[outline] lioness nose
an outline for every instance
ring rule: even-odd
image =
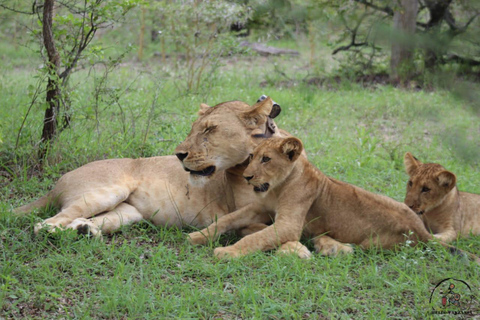
[[[188,155],[188,153],[176,153],[177,158],[181,161],[183,161]]]
[[[248,181],[249,181],[254,177],[252,176],[244,176],[244,178]]]

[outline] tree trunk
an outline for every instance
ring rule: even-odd
[[[43,17],[43,43],[48,55],[48,61],[47,65],[49,76],[46,95],[47,108],[44,117],[44,123],[41,140],[43,142],[47,142],[53,139],[57,132],[57,118],[60,106],[60,93],[59,82],[60,80],[58,72],[60,64],[60,60],[58,52],[55,46],[52,27],[53,23],[53,18],[54,0],[44,0]],[[40,152],[42,158],[45,153],[45,147]]]
[[[398,0],[399,7],[395,10],[394,14],[391,55],[391,73],[390,78],[392,82],[396,83],[406,81],[413,75],[414,71],[413,54],[415,46],[415,41],[413,36],[415,33],[418,8],[419,7],[418,0]]]

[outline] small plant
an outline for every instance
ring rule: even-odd
[[[363,167],[369,164],[373,156],[379,142],[378,138],[372,135],[372,130],[367,129],[363,127],[357,128],[358,139],[354,149],[357,157],[357,164],[359,167]]]

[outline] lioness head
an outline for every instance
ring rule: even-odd
[[[184,141],[175,150],[176,155],[183,165],[185,170],[190,172],[191,182],[203,182],[216,172],[231,168],[248,160],[249,155],[258,143],[260,138],[268,137],[274,135],[278,132],[272,119],[280,113],[280,107],[268,97],[262,96],[257,103],[252,106],[240,101],[232,101],[219,104],[213,107],[203,104],[201,105],[198,118],[192,125],[191,131]]]
[[[422,214],[426,213],[440,205],[448,194],[456,185],[456,176],[445,168],[438,164],[430,163],[423,164],[411,154],[407,152],[404,157],[404,162],[406,171],[410,178],[407,184],[407,191],[404,203],[409,206],[412,210],[418,214]]]
[[[255,149],[248,166],[244,172],[244,177],[248,183],[254,186],[254,191],[258,193],[265,193],[279,185],[288,177],[292,170],[295,162],[301,154],[303,150],[303,146],[301,141],[294,137],[283,138],[273,137],[264,141]]]

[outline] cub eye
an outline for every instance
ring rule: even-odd
[[[409,181],[408,182],[408,186],[411,187],[412,187],[413,183],[411,180]]]
[[[205,129],[203,133],[208,133],[212,131],[217,128],[216,124],[215,126],[210,126]]]
[[[252,160],[253,158],[253,154],[249,154],[249,159]]]
[[[430,191],[432,189],[428,189],[430,188],[424,186],[421,191],[422,193],[426,193]]]
[[[271,159],[271,158],[264,156],[263,156],[261,160],[261,163],[265,163],[270,161]]]

